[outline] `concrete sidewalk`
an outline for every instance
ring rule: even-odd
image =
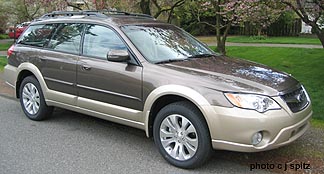
[[[0,51],[0,56],[7,56],[7,51]]]

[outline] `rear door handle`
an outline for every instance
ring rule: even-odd
[[[91,66],[87,65],[83,65],[81,66],[83,70],[91,70]]]

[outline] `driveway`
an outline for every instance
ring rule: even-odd
[[[32,121],[26,118],[22,112],[18,101],[0,96],[0,169],[1,173],[34,173],[58,173],[62,174],[67,173],[89,173],[93,174],[98,173],[251,173],[248,166],[242,166],[218,157],[220,152],[214,152],[211,159],[207,165],[195,170],[183,170],[169,165],[160,155],[155,147],[152,139],[148,139],[143,131],[131,128],[99,119],[61,109],[56,109],[52,117],[46,121],[38,122]],[[262,171],[255,171],[254,172],[259,173]]]

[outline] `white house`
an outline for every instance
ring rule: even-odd
[[[311,30],[312,32],[312,27],[307,24],[306,23],[302,21],[302,24],[301,33],[306,34],[311,34],[312,33]]]

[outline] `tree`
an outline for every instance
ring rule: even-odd
[[[193,15],[195,15],[199,23],[207,25],[211,27],[215,28],[216,32],[217,46],[217,50],[221,53],[226,54],[225,43],[231,26],[236,25],[244,25],[245,22],[249,22],[256,27],[258,31],[258,35],[261,35],[261,31],[267,27],[277,19],[280,15],[281,8],[277,4],[275,7],[275,1],[255,0],[195,0],[197,1],[192,1],[193,5],[191,10]],[[207,16],[216,18],[214,22],[207,22],[202,19]]]
[[[69,3],[65,0],[15,0],[8,2],[5,4],[7,9],[5,12],[12,14],[11,18],[16,18],[15,22],[21,23],[20,22],[30,21],[49,11],[60,10],[66,9]]]
[[[294,11],[306,24],[310,25],[320,41],[324,49],[324,0],[280,0],[280,2],[286,5]]]
[[[236,8],[237,3],[236,1],[224,0],[195,0],[197,1],[192,1],[190,4],[190,9],[191,13],[196,19],[198,23],[199,24],[203,24],[211,27],[215,29],[216,31],[217,49],[220,53],[225,54],[225,42],[231,25],[232,25],[234,18],[235,6]],[[234,3],[232,4],[233,9],[227,9],[225,8],[225,4],[230,2]],[[208,18],[210,17],[214,18],[214,21],[205,21],[204,18]]]
[[[139,3],[138,3],[142,13],[146,14],[151,15],[155,18],[158,18],[163,12],[168,13],[167,22],[170,23],[175,8],[182,6],[186,1],[187,0],[166,0],[162,1],[154,0],[140,0]]]
[[[262,31],[262,30],[268,28],[273,22],[277,21],[280,16],[285,9],[284,8],[284,7],[277,3],[274,3],[277,1],[256,0],[245,0],[240,2],[240,3],[233,8],[237,8],[236,10],[236,14],[235,14],[237,18],[241,18],[238,20],[236,20],[236,22],[241,23],[248,23],[253,26],[257,29],[257,35],[261,37]],[[227,3],[226,6],[227,8],[232,9],[232,4],[234,3]]]
[[[156,18],[162,14],[160,13],[167,12],[168,14],[167,22],[169,23],[171,22],[171,18],[175,8],[182,6],[185,2],[185,0],[179,0],[173,1],[175,0],[169,0],[158,3],[158,1],[156,0],[151,0],[156,9],[157,9],[154,15],[155,19]]]

